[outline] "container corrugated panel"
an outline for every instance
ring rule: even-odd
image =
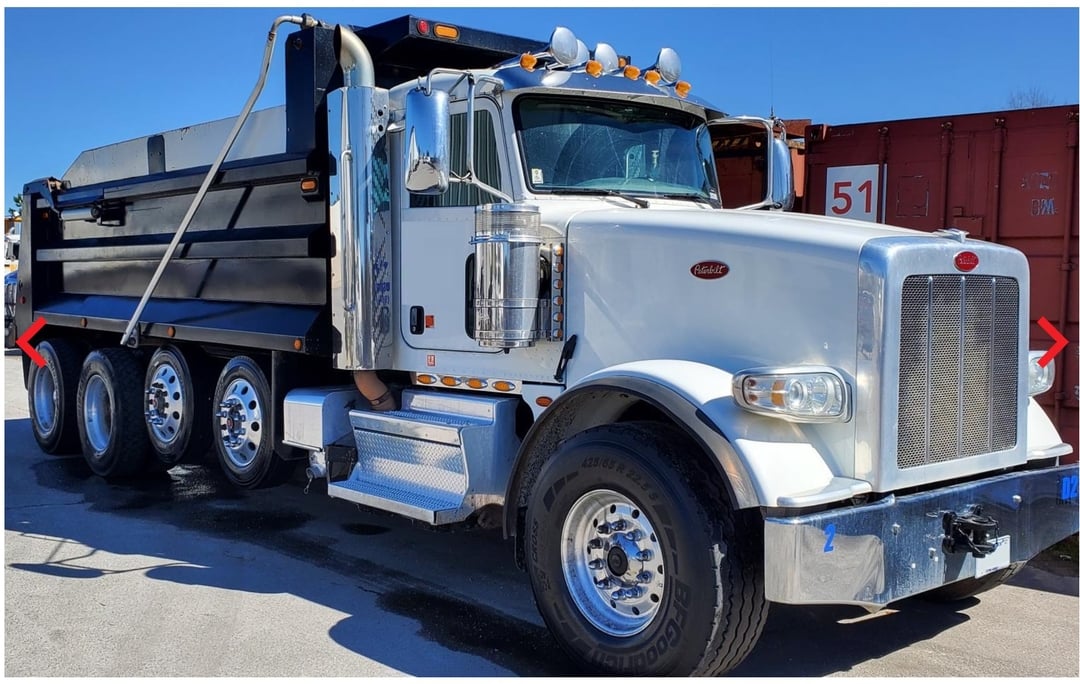
[[[1057,378],[1053,389],[1038,398],[1074,452],[1067,460],[1077,461],[1080,384],[1078,282],[1077,159],[1078,105],[835,126],[817,125],[807,128],[805,212],[875,221],[927,231],[953,226],[969,232],[971,237],[1013,246],[1027,254],[1031,275],[1031,348],[1048,349],[1053,343],[1036,322],[1046,316],[1071,342],[1057,358]]]

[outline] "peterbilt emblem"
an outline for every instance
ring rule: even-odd
[[[710,280],[721,278],[728,274],[730,269],[725,263],[717,261],[704,261],[693,265],[690,269],[690,273],[697,278]]]
[[[957,269],[962,272],[970,272],[978,265],[979,261],[978,257],[974,252],[964,251],[957,254],[954,259],[954,264]]]

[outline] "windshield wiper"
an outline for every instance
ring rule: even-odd
[[[648,208],[650,203],[646,200],[632,196],[616,190],[604,188],[557,188],[552,191],[563,194],[580,195],[612,196],[621,198],[632,202],[643,208]]]
[[[712,199],[702,195],[694,193],[662,193],[657,196],[667,199],[687,199],[704,202],[715,208],[721,208],[718,202]]]

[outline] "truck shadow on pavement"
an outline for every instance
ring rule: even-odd
[[[452,651],[474,655],[496,666],[489,672],[541,676],[581,672],[564,654],[538,618],[526,620],[361,556],[370,537],[423,547],[447,543],[442,532],[419,530],[388,516],[366,515],[367,523],[352,522],[332,528],[347,534],[330,536],[321,512],[335,510],[346,520],[350,510],[325,508],[339,503],[316,503],[326,493],[312,486],[312,497],[286,492],[276,497],[272,491],[235,491],[214,467],[182,466],[151,480],[111,484],[93,475],[80,457],[48,457],[35,448],[27,420],[6,420],[7,461],[5,528],[13,533],[72,540],[92,550],[63,557],[56,551],[40,563],[10,562],[12,570],[91,581],[116,572],[138,572],[157,580],[258,594],[291,594],[349,615],[329,629],[329,636],[340,646],[411,675],[482,675],[466,663],[451,664],[418,641],[434,642]],[[772,606],[764,634],[749,658],[731,674],[740,676],[819,676],[843,671],[930,638],[969,619],[961,610],[979,601],[941,606],[910,598],[873,617],[858,608]],[[530,591],[526,576],[499,566],[489,576],[476,576],[476,564],[466,560],[483,553],[512,566],[512,549],[496,532],[454,534],[457,553],[437,556],[440,576],[471,576],[471,583],[486,583],[522,597]],[[85,505],[92,512],[136,519],[143,525],[169,525],[189,533],[184,544],[169,543],[167,534],[118,534],[116,525],[100,525],[85,515],[35,516],[34,506]],[[221,544],[205,536],[231,542],[245,542],[284,556],[297,571],[275,575],[250,567],[252,559],[221,551]],[[21,479],[31,477],[44,489],[65,493],[65,504],[14,504]],[[97,552],[162,558],[163,563],[119,570],[104,569],[93,559]],[[332,571],[331,580],[312,581],[307,563]],[[10,450],[15,443],[28,444],[33,453],[13,457]],[[380,620],[378,612],[395,614],[408,620]]]

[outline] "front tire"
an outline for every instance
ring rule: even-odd
[[[135,354],[124,348],[111,348],[92,351],[85,359],[79,382],[77,407],[79,436],[84,457],[93,472],[105,478],[116,478],[132,476],[142,471],[151,458],[150,445],[144,420],[142,386],[144,367]]]
[[[214,442],[219,461],[226,476],[235,486],[250,489],[274,486],[287,481],[295,462],[282,460],[275,452],[271,419],[270,388],[263,371],[253,359],[243,356],[231,359],[221,371],[214,394]]]
[[[769,604],[764,597],[761,520],[754,512],[733,511],[716,477],[693,466],[696,446],[680,432],[664,424],[626,423],[590,429],[567,441],[540,471],[526,514],[526,562],[540,614],[564,649],[587,666],[618,675],[719,675],[732,669],[749,654],[763,629]]]

